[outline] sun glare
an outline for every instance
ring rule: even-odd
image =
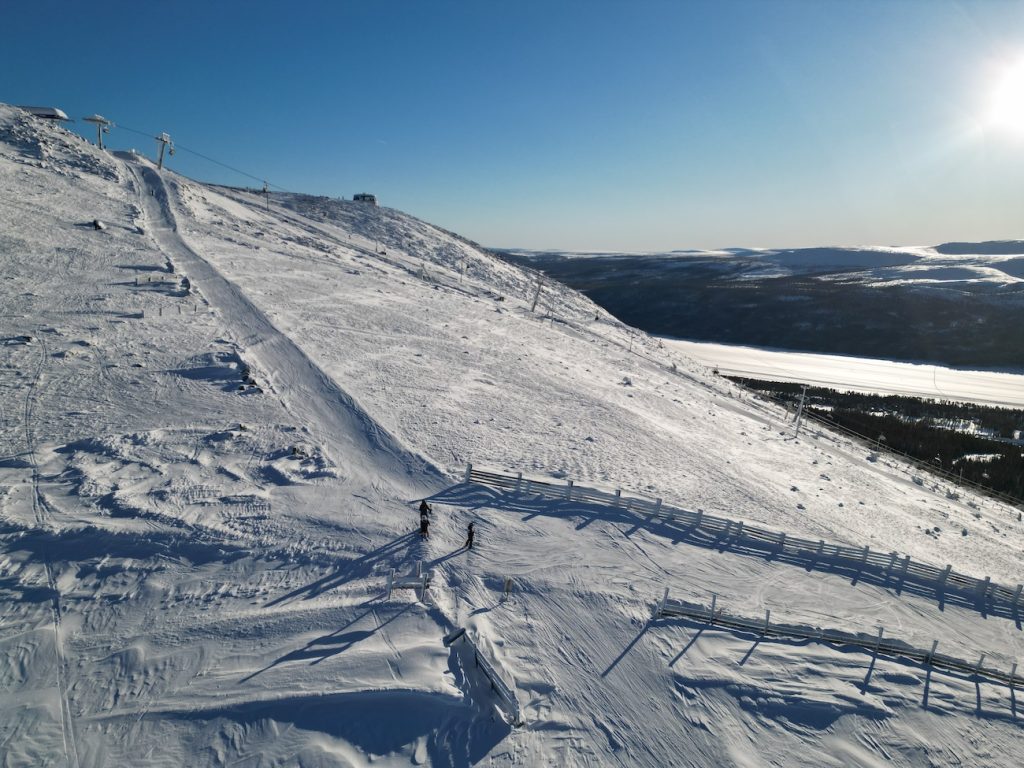
[[[1024,58],[1005,69],[992,92],[990,118],[993,125],[1002,129],[1024,136]]]

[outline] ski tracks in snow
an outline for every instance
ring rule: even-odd
[[[63,747],[67,764],[76,768],[80,765],[74,733],[74,726],[67,694],[66,663],[61,628],[61,609],[59,587],[54,575],[49,553],[43,548],[43,562],[49,588],[51,592],[51,618],[54,637],[54,647],[56,658],[56,681],[60,706]],[[24,408],[24,430],[26,453],[31,465],[32,501],[34,516],[41,531],[45,527],[48,507],[40,489],[33,421],[39,387],[48,356],[47,348],[41,334],[41,329],[37,329],[37,341],[39,348],[39,360],[32,380],[27,390]]]
[[[163,180],[155,170],[129,162],[128,166],[137,179],[141,194],[140,201],[156,244],[169,260],[179,266],[200,289],[246,352],[256,358],[268,375],[284,406],[300,424],[317,429],[329,443],[334,453],[350,466],[358,464],[367,478],[383,474],[400,487],[412,486],[413,494],[442,482],[441,473],[423,458],[409,451],[371,417],[289,337],[275,326],[263,312],[235,285],[185,242],[178,231],[169,193]]]

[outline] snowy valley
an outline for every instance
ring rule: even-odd
[[[1018,765],[1021,728],[1014,687],[980,672],[1013,669],[1024,648],[1018,608],[1024,528],[1018,509],[948,487],[860,444],[816,428],[796,436],[784,410],[752,398],[674,348],[623,324],[579,293],[537,275],[411,216],[380,206],[284,193],[269,195],[197,183],[132,154],[107,154],[66,131],[0,105],[0,765],[603,766],[741,766]],[[886,637],[977,665],[978,674],[955,672],[845,644],[778,638],[654,612],[667,587],[671,598],[777,624]],[[794,556],[751,545],[742,526],[866,552],[860,569],[823,556]],[[977,594],[946,583],[909,588],[894,565],[908,558],[982,583]],[[736,522],[717,537],[704,536],[691,521],[706,516]],[[466,481],[469,465],[507,480],[505,489]],[[433,505],[429,538],[417,534],[421,498]],[[566,488],[564,500],[531,491],[533,481]],[[1009,590],[1011,602],[989,596],[990,583]],[[462,547],[470,521],[477,531],[473,550]]]

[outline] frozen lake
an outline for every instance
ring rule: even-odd
[[[1017,408],[1024,408],[1024,375],[983,371],[958,370],[929,364],[916,364],[865,358],[770,350],[757,348],[685,341],[665,338],[664,343],[672,349],[710,367],[717,367],[722,374],[778,381],[795,382],[852,391],[914,396]]]

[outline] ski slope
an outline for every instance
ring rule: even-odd
[[[752,400],[663,343],[627,328],[572,290],[545,284],[532,312],[537,276],[496,259],[471,243],[394,210],[298,195],[261,196],[192,182],[136,156],[110,156],[62,130],[0,106],[0,756],[4,765],[302,765],[306,766],[1017,765],[1020,726],[1014,697],[1005,687],[848,649],[764,639],[683,620],[650,620],[666,585],[674,596],[783,621],[894,637],[1007,668],[1022,652],[1019,624],[971,606],[794,565],[734,548],[696,546],[639,517],[627,524],[617,510],[490,505],[461,483],[466,464],[653,498],[797,535],[898,553],[1012,586],[1019,583],[1024,530],[1016,510],[951,490],[827,432],[794,438],[782,412]],[[517,696],[524,723],[510,724],[465,644],[442,639],[461,626]],[[418,563],[430,576],[430,589],[385,591],[388,575],[415,575]],[[422,497],[435,498],[430,538],[414,535]],[[468,522],[476,521],[476,549],[461,549]]]

